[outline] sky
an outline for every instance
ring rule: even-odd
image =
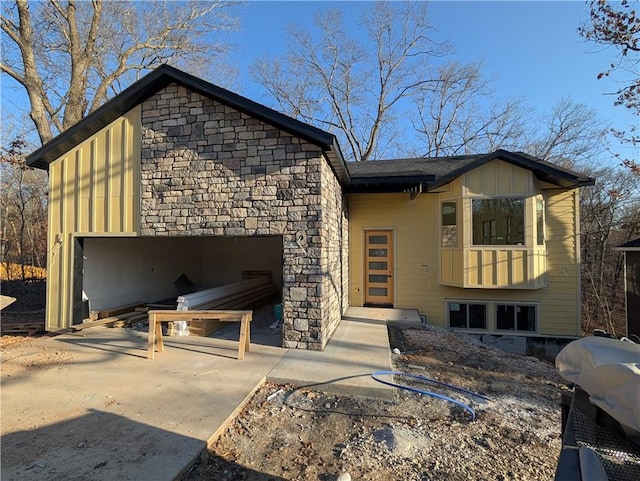
[[[450,58],[463,62],[483,61],[486,75],[495,79],[494,88],[499,97],[510,98],[524,96],[527,103],[541,113],[548,110],[560,99],[569,98],[593,108],[604,123],[622,130],[639,121],[627,108],[614,106],[615,95],[608,95],[620,86],[612,79],[597,80],[597,75],[609,64],[616,51],[583,41],[576,29],[590,18],[584,1],[496,1],[448,1],[430,2],[431,21],[439,40],[449,40],[455,48],[455,54]],[[240,50],[236,58],[241,72],[264,54],[276,56],[286,50],[287,25],[311,26],[314,14],[332,8],[339,8],[356,24],[363,12],[372,6],[370,1],[338,2],[299,1],[291,2],[250,1],[243,10],[237,43]],[[269,102],[263,90],[243,75],[239,93],[259,102]]]
[[[449,1],[430,2],[430,16],[437,40],[449,40],[455,48],[455,54],[450,58],[462,62],[484,61],[484,71],[487,76],[496,78],[494,89],[500,98],[525,97],[527,105],[533,107],[540,113],[547,111],[560,99],[569,97],[596,110],[604,124],[623,129],[639,121],[627,108],[613,106],[615,96],[605,94],[615,91],[618,86],[612,79],[597,80],[597,75],[615,55],[615,51],[585,42],[577,33],[578,26],[588,20],[588,11],[584,1],[541,1],[537,2],[515,1],[490,2],[484,1]],[[314,14],[332,8],[339,8],[345,12],[344,18],[357,25],[363,12],[371,7],[371,2],[364,1],[342,2],[298,1],[286,2],[254,1],[248,2],[237,10],[240,16],[239,30],[229,37],[238,47],[229,60],[238,70],[237,92],[258,102],[273,105],[261,87],[253,82],[249,74],[249,67],[263,55],[278,56],[284,53],[287,47],[287,26],[294,24],[302,28],[312,25]],[[7,79],[3,77],[2,90],[3,118],[7,112],[7,107],[15,104],[16,91],[5,88]]]

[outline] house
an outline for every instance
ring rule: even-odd
[[[640,315],[637,314],[640,312],[640,238],[637,238],[621,245],[615,249],[624,252],[624,262],[626,302],[627,330],[626,336],[636,336],[640,337]]]
[[[96,111],[28,156],[27,164],[50,171],[49,258],[46,327],[53,332],[81,322],[86,300],[93,310],[176,295],[173,281],[184,273],[198,285],[215,286],[238,280],[243,270],[271,270],[282,291],[284,347],[323,349],[348,306],[389,306],[418,309],[428,323],[480,333],[516,333],[539,336],[576,336],[580,334],[580,269],[578,189],[594,180],[522,154],[500,150],[486,155],[346,163],[334,136],[169,66],[161,66],[128,88]]]

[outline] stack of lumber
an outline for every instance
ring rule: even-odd
[[[24,321],[7,322],[3,319],[0,325],[0,334],[3,335],[22,334],[26,334],[30,336],[37,334],[44,331],[45,326],[43,321],[33,322],[22,322]]]
[[[10,314],[4,314],[0,320],[0,335],[13,334],[22,334],[33,335],[38,333],[44,331],[44,321],[26,321],[22,318],[42,318],[44,314],[40,311],[15,311]],[[18,299],[4,295],[0,295],[0,310],[4,309],[12,304]],[[18,319],[14,318],[18,315]]]
[[[277,287],[268,276],[247,279],[238,282],[196,292],[178,297],[177,311],[192,310],[233,309],[240,309],[249,307],[274,296],[280,292]]]
[[[273,282],[269,271],[268,275],[263,275],[256,277],[249,277],[242,281],[178,297],[178,311],[191,310],[236,309],[245,309],[258,304],[279,294],[279,289]],[[189,334],[196,336],[207,336],[224,326],[223,322],[212,320],[201,320],[194,318],[189,323]]]
[[[97,319],[85,319],[82,324],[73,325],[72,330],[76,331],[98,326],[117,327],[130,327],[142,322],[146,322],[148,318],[147,313],[149,308],[138,303],[117,307],[98,312]]]

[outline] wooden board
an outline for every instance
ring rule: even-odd
[[[141,306],[142,304],[143,303],[139,302],[134,303],[125,305],[106,309],[99,311],[98,315],[98,319],[108,318],[117,316],[121,314],[127,313],[135,310],[135,308]]]
[[[109,317],[107,318],[101,319],[93,321],[86,319],[85,322],[71,326],[71,329],[74,331],[83,330],[89,328],[108,325],[119,321],[119,317]]]
[[[2,295],[0,295],[0,310],[1,310],[7,307],[16,301],[17,299],[13,297]]]
[[[0,330],[2,335],[13,334],[26,334],[31,335],[36,334],[40,332],[44,332],[45,330],[44,322],[15,322],[11,323],[0,323]]]
[[[130,326],[146,320],[147,316],[148,307],[135,307],[128,312],[125,312],[118,315],[96,320],[85,319],[83,323],[72,326],[72,330],[76,331],[99,326],[116,327],[130,327]]]

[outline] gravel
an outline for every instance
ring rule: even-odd
[[[393,401],[350,396],[337,396],[320,391],[270,384],[262,386],[227,430],[201,458],[184,480],[367,480],[376,481],[405,480],[471,480],[520,481],[553,479],[560,448],[560,393],[566,387],[552,364],[535,358],[506,353],[465,335],[434,328],[390,329],[390,345],[401,353],[392,355],[394,369],[435,379],[486,395],[489,401],[403,377],[397,381],[454,398],[470,405],[476,411],[477,419],[473,422],[462,408],[445,401],[405,391],[398,391]]]

